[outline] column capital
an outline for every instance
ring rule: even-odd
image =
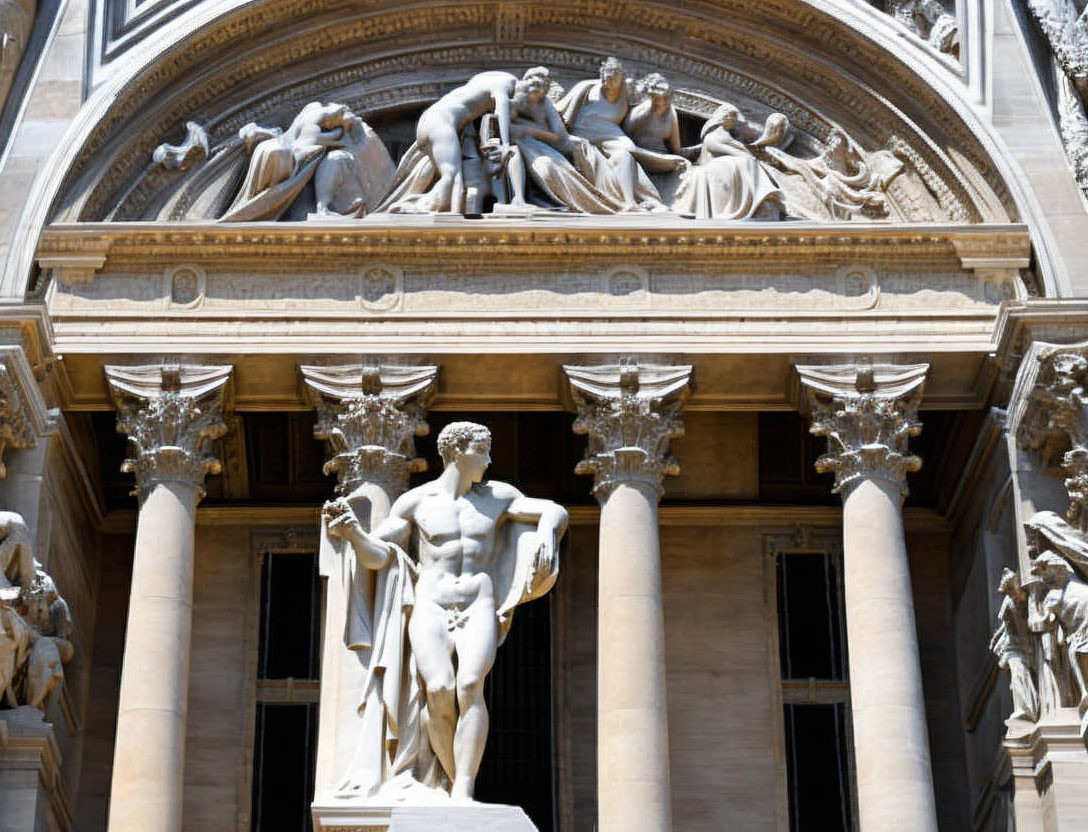
[[[337,473],[337,494],[349,495],[362,482],[377,482],[401,492],[407,489],[409,473],[427,470],[426,461],[415,456],[414,437],[428,434],[426,411],[433,397],[438,369],[436,365],[398,366],[374,360],[361,364],[330,367],[300,366],[306,395],[318,413],[313,435],[328,442],[329,458],[323,469],[326,474]]]
[[[578,414],[572,427],[576,434],[588,434],[589,440],[585,458],[575,467],[576,474],[594,474],[593,494],[603,502],[615,486],[623,482],[648,485],[660,498],[665,475],[677,475],[680,470],[678,462],[668,451],[669,440],[683,436],[681,409],[689,393],[692,365],[652,365],[625,361],[618,364],[591,366],[563,366]]]
[[[138,496],[142,502],[157,483],[180,482],[196,487],[200,498],[204,495],[204,479],[207,474],[219,473],[222,465],[210,452],[210,443],[227,432],[227,426],[222,418],[226,389],[233,367],[229,365],[185,365],[164,363],[138,366],[106,366],[104,370],[117,411],[117,430],[128,436],[134,454],[122,463],[122,471],[135,473]]]
[[[1088,405],[1088,343],[1066,345],[1033,344],[1013,397],[1015,435],[1018,446],[1024,450],[1039,451],[1047,465],[1057,464],[1066,475],[1064,483],[1070,500],[1066,517],[1082,531],[1088,531]]]
[[[836,478],[834,492],[838,494],[863,479],[884,479],[897,485],[904,497],[907,493],[905,474],[921,469],[921,458],[908,453],[908,440],[922,431],[917,415],[929,364],[906,365],[872,364],[860,362],[855,364],[824,366],[796,366],[811,409],[811,433],[828,439],[828,452],[816,461],[818,472],[833,472]]]
[[[7,472],[2,457],[7,448],[24,449],[35,448],[42,437],[54,432],[57,427],[56,417],[47,408],[32,367],[22,346],[5,344],[0,346],[0,479],[4,478]]]

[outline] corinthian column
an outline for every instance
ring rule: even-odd
[[[137,366],[104,368],[118,412],[117,430],[128,435],[133,454],[121,469],[135,474],[140,503],[122,673],[110,801],[109,832],[144,832],[149,829],[176,832],[181,829],[184,759],[191,630],[195,508],[204,493],[204,476],[220,471],[220,463],[209,454],[211,442],[227,431],[221,412],[231,366]]]
[[[920,469],[921,459],[908,453],[907,440],[922,430],[916,415],[929,365],[904,366],[881,365],[801,366],[797,368],[812,406],[812,433],[828,438],[828,453],[816,462],[817,471],[835,473],[835,492],[842,494],[844,579],[852,715],[861,832],[936,832],[937,824],[920,662],[901,506],[906,493],[905,474]]]
[[[664,476],[679,474],[679,464],[667,453],[670,439],[683,435],[680,412],[688,391],[691,366],[617,365],[593,367],[564,367],[578,411],[573,430],[590,436],[586,456],[575,472],[594,475],[593,491],[600,504],[598,643],[598,827],[601,832],[665,832],[671,829],[671,807],[660,551],[657,511]]]
[[[414,438],[428,433],[425,416],[438,370],[437,366],[405,367],[371,364],[336,367],[300,366],[307,394],[317,413],[314,435],[327,442],[329,456],[324,471],[337,474],[337,495],[346,497],[367,532],[383,521],[395,499],[407,489],[409,473],[426,470],[426,461],[415,457]],[[322,546],[320,572],[326,578],[325,617],[315,789],[317,797],[335,790],[353,762],[371,775],[375,789],[388,774],[383,752],[388,746],[382,721],[361,719],[359,708],[366,681],[366,667],[358,652],[345,643],[344,632],[356,573],[354,559],[337,560],[334,547]],[[355,758],[360,748],[375,749],[372,761]],[[370,581],[371,576],[363,574],[358,579]]]

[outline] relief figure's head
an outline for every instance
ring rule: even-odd
[[[490,464],[491,432],[486,426],[470,422],[453,422],[443,428],[438,437],[437,446],[445,467],[455,464],[470,482],[479,483]]]
[[[619,60],[613,57],[609,57],[604,60],[600,66],[599,75],[603,91],[610,100],[616,100],[624,88],[626,82],[623,67]]]
[[[671,104],[672,92],[670,84],[662,74],[654,72],[645,76],[641,84],[643,91],[650,99],[653,112],[660,115],[668,111]]]
[[[548,92],[551,85],[550,73],[547,67],[540,66],[528,69],[517,83],[513,101],[518,105],[524,104],[535,105],[544,99]]]

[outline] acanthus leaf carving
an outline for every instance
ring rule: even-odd
[[[142,502],[157,483],[181,482],[195,487],[203,497],[205,475],[219,473],[221,464],[211,453],[211,443],[227,432],[227,425],[223,418],[225,388],[232,372],[232,366],[203,366],[159,364],[139,366],[106,366],[105,372],[118,413],[116,430],[128,436],[132,453],[122,464],[122,471],[135,473],[138,496]]]
[[[398,366],[372,361],[364,364],[333,367],[299,366],[307,393],[317,412],[314,436],[327,442],[330,453],[323,472],[338,475],[337,494],[351,494],[362,481],[389,484],[396,492],[407,489],[409,474],[426,470],[426,461],[415,456],[414,437],[427,435],[426,411],[432,397],[438,370],[437,366]]]
[[[578,414],[572,427],[575,433],[588,435],[589,440],[585,457],[576,467],[575,473],[594,475],[593,492],[602,503],[615,487],[622,483],[643,484],[660,498],[665,475],[679,475],[679,463],[669,451],[670,440],[683,436],[681,410],[690,392],[691,365],[665,366],[639,363],[628,360],[616,365],[590,366],[563,366]]]
[[[828,451],[816,461],[817,471],[834,473],[836,494],[864,479],[877,478],[894,482],[905,496],[907,492],[905,474],[921,469],[921,459],[908,451],[908,440],[922,431],[917,416],[929,364],[901,366],[863,363],[829,366],[798,366],[797,370],[811,406],[811,434],[827,437]]]

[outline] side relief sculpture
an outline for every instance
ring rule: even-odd
[[[804,219],[821,222],[884,218],[893,215],[887,187],[904,169],[904,163],[887,150],[867,152],[839,126],[831,125],[823,142],[808,134],[801,139],[786,115],[774,111],[761,120],[748,119],[734,103],[722,103],[702,125],[698,144],[682,145],[682,123],[669,81],[657,71],[630,80],[618,59],[603,60],[597,78],[578,81],[565,93],[545,66],[530,67],[519,77],[504,71],[482,71],[446,93],[422,112],[415,125],[415,139],[395,166],[379,134],[344,104],[312,102],[304,107],[285,130],[248,123],[233,142],[210,148],[202,129],[190,122],[185,143],[158,147],[153,159],[162,171],[177,174],[206,163],[212,173],[191,183],[227,181],[243,146],[249,157],[241,187],[219,219],[224,222],[356,218],[378,213],[531,215],[540,212],[575,214],[661,213],[701,220],[761,220]],[[187,191],[185,205],[225,204]]]
[[[20,61],[28,43],[38,4],[36,0],[0,0],[0,110],[2,110],[18,70]]]
[[[327,502],[323,512],[322,547],[351,548],[358,566],[343,636],[348,647],[359,652],[367,667],[366,681],[358,696],[362,725],[358,747],[334,797],[364,802],[424,804],[471,800],[487,736],[488,720],[482,686],[511,623],[516,606],[544,595],[557,580],[559,543],[567,527],[567,512],[554,502],[526,497],[510,484],[482,480],[490,461],[491,434],[485,426],[458,421],[447,426],[437,439],[445,470],[433,481],[409,491],[396,500],[387,519],[370,533],[365,532],[349,498]]]
[[[0,511],[0,613],[0,699],[9,707],[28,706],[44,711],[50,696],[64,680],[63,665],[73,657],[72,624],[68,608],[52,580],[34,557],[30,534],[21,516],[12,512]]]

